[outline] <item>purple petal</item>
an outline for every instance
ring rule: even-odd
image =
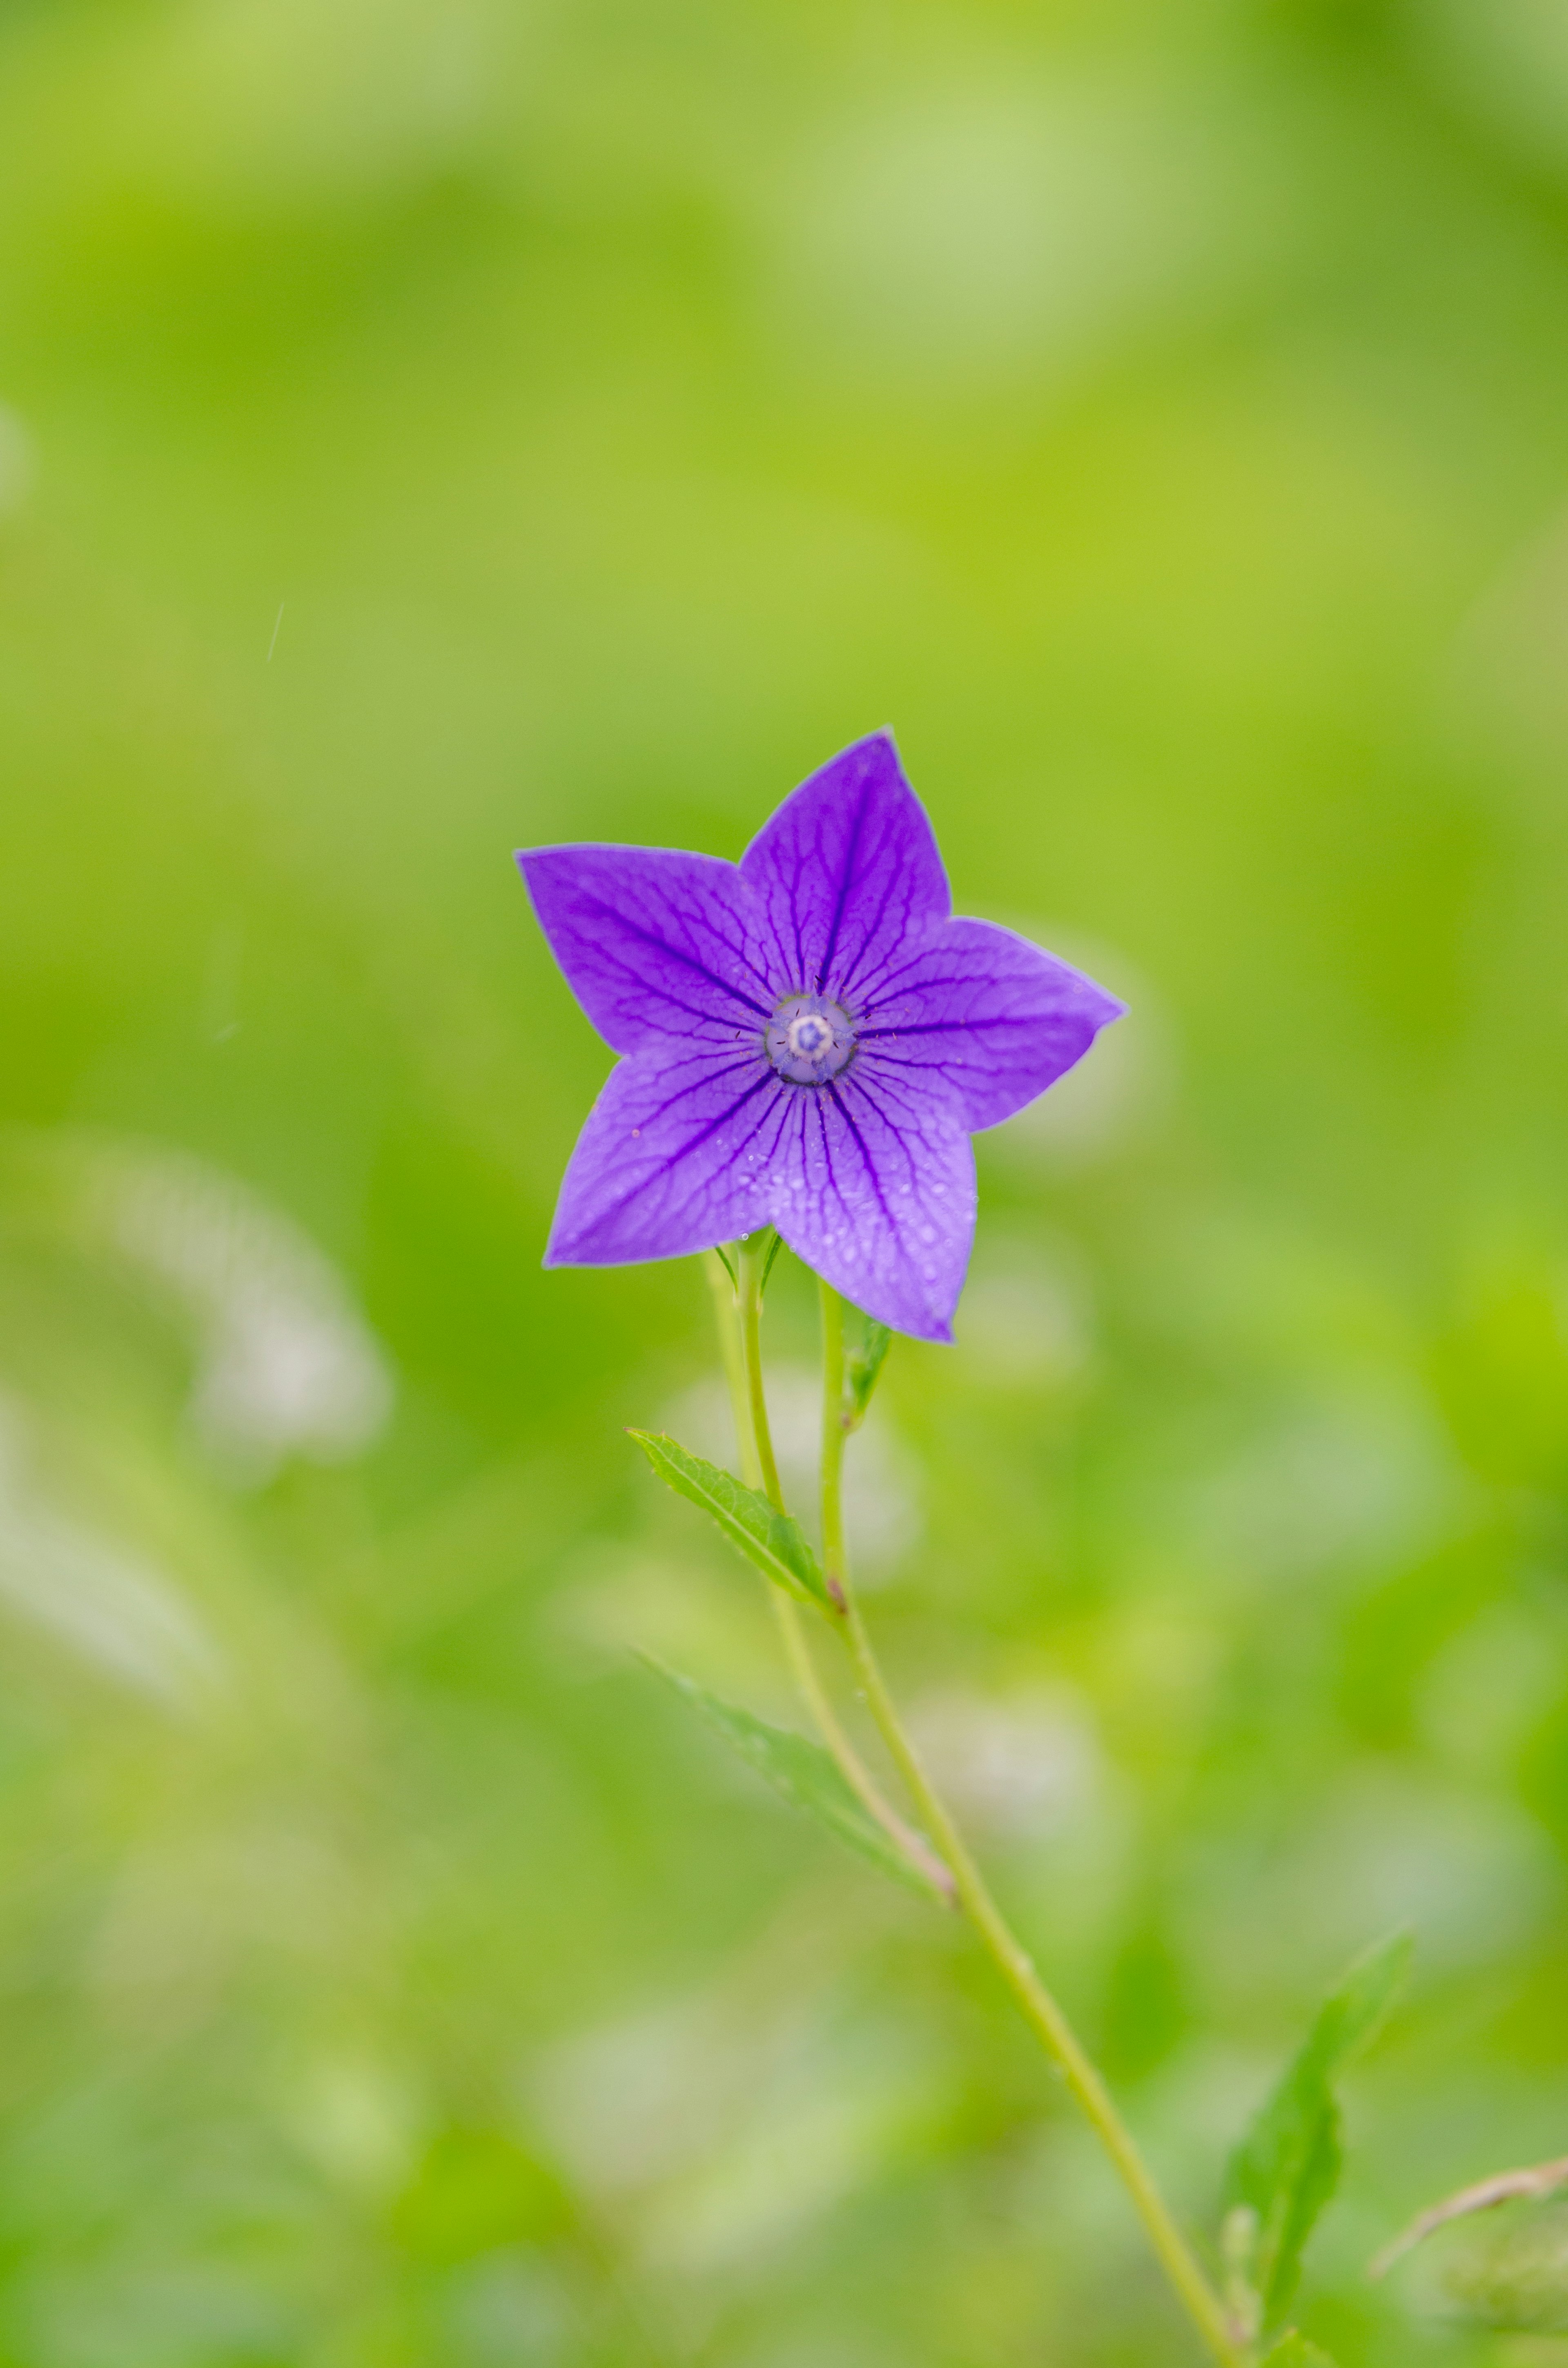
[[[783,1237],[801,1258],[857,1305],[895,1329],[931,1340],[947,1342],[969,1258],[975,1219],[975,1169],[967,1135],[944,1090],[930,1094],[897,1076],[875,1076],[858,1067],[828,1085],[792,1092],[790,1140],[778,1156],[769,1212]]]
[[[853,744],[800,785],[775,813],[743,856],[740,871],[763,909],[767,967],[778,994],[818,991],[853,1008],[864,984],[892,959],[912,931],[949,913],[951,897],[929,821],[903,774],[892,738],[884,732]]]
[[[570,985],[589,1019],[613,1049],[623,1053],[656,1044],[668,1050],[671,1038],[714,1050],[756,1042],[777,999],[756,959],[760,915],[736,867],[714,858],[679,851],[585,843],[520,851],[517,859],[542,927]]]
[[[1051,1085],[1085,1053],[1100,1029],[1123,1014],[1126,1007],[1096,982],[1011,931],[985,921],[957,918],[938,924],[888,967],[870,998],[859,1033],[860,1057],[881,1074],[892,1068],[912,1087],[948,1088],[964,1127],[974,1131],[1007,1119]]]
[[[590,1112],[565,1173],[546,1255],[545,1265],[628,1263],[687,1255],[749,1232],[767,1222],[767,1176],[790,1110],[790,1093],[763,1058],[684,1048],[664,1059],[647,1051],[617,1064]]]

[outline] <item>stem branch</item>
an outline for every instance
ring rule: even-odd
[[[1124,2183],[1169,2282],[1221,2368],[1243,2368],[1244,2355],[1235,2342],[1226,2312],[1170,2213],[1095,2065],[1000,1911],[949,1812],[933,1785],[891,1697],[852,1589],[846,1556],[842,1516],[842,1467],[846,1431],[843,1383],[843,1315],[838,1294],[823,1281],[824,1395],[821,1496],[824,1572],[846,1606],[842,1629],[869,1709],[916,1808],[951,1872],[960,1905],[1029,2025],[1055,2063]]]
[[[706,1258],[744,1480],[749,1487],[761,1487],[777,1510],[785,1510],[771,1438],[760,1360],[761,1279],[766,1248],[760,1236],[737,1245],[738,1296],[722,1260],[712,1251]],[[768,1588],[787,1658],[800,1692],[839,1770],[861,1804],[940,1896],[950,1902],[957,1897],[952,1877],[922,1837],[903,1819],[885,1798],[845,1730],[814,1662],[799,1607],[779,1588]]]

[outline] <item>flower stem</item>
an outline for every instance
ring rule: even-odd
[[[852,1589],[846,1554],[842,1516],[842,1467],[846,1429],[844,1402],[842,1301],[823,1281],[824,1393],[821,1493],[824,1571],[846,1607],[841,1626],[867,1704],[923,1822],[952,1873],[960,1903],[1032,2030],[1059,2068],[1123,2181],[1165,2275],[1221,2368],[1243,2368],[1244,2354],[1235,2342],[1225,2310],[1176,2225],[1091,2058],[1006,1921],[950,1814],[931,1782],[888,1691]]]
[[[763,1452],[775,1479],[770,1500],[778,1504],[778,1478],[764,1397],[751,1394],[742,1325],[736,1321],[739,1300],[728,1269],[715,1250],[704,1254],[724,1365],[744,1481],[753,1489],[763,1486]],[[779,1589],[768,1588],[787,1656],[795,1679],[820,1728],[831,1737],[838,1724],[812,1662],[796,1606]],[[842,1770],[848,1775],[844,1755],[853,1756],[846,1738],[840,1736],[842,1750],[833,1746]]]
[[[767,1414],[760,1352],[760,1326],[762,1308],[762,1272],[766,1251],[765,1236],[754,1234],[737,1245],[739,1306],[742,1361],[746,1391],[748,1417],[758,1479],[750,1485],[759,1485],[774,1508],[783,1510],[783,1501]]]
[[[761,1479],[748,1396],[744,1353],[737,1321],[737,1292],[727,1265],[715,1249],[704,1253],[703,1262],[714,1304],[715,1323],[731,1405],[743,1479],[749,1487],[759,1487]]]
[[[771,1438],[760,1359],[761,1281],[767,1245],[755,1235],[736,1247],[738,1291],[733,1289],[722,1260],[710,1251],[707,1263],[741,1457],[743,1476],[750,1487],[761,1487],[778,1511],[785,1508]],[[814,1662],[798,1607],[780,1588],[769,1588],[788,1661],[804,1702],[842,1775],[860,1802],[937,1895],[950,1905],[957,1899],[953,1878],[921,1835],[915,1831],[888,1802],[847,1736]]]

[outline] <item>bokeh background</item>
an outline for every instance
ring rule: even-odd
[[[1347,2368],[1558,2361],[1554,2341],[1466,2331],[1420,2271],[1369,2289],[1367,2255],[1446,2186],[1568,2148],[1568,18],[1540,0],[9,0],[0,15],[0,2359],[10,2368],[1118,2368],[1190,2357],[1117,2192],[968,1943],[776,1804],[632,1659],[642,1645],[769,1714],[792,1716],[755,1584],[641,1468],[619,1427],[652,1418],[722,1447],[700,1269],[541,1274],[554,1184],[608,1059],[551,966],[508,860],[518,842],[604,836],[736,853],[781,793],[846,740],[891,720],[946,847],[960,906],[1027,928],[1128,995],[1134,1013],[1061,1092],[982,1144],[982,1235],[954,1351],[900,1344],[858,1462],[857,1534],[887,1658],[1022,1928],[1098,2049],[1190,2225],[1210,2230],[1226,2148],[1345,1959],[1402,1920],[1420,1935],[1415,1988],[1348,2095],[1352,2170],[1313,2250],[1303,2321]],[[811,1288],[782,1261],[767,1316],[786,1445],[810,1429]]]

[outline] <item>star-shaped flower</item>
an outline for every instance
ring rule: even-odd
[[[976,1181],[969,1134],[1009,1118],[1070,1069],[1123,1006],[1092,980],[1006,928],[951,915],[949,885],[928,819],[903,776],[891,735],[879,733],[846,748],[790,794],[735,865],[703,854],[592,843],[524,850],[517,857],[542,927],[583,1009],[620,1058],[589,1115],[564,1177],[545,1264],[619,1265],[694,1253],[773,1224],[796,1254],[855,1304],[894,1329],[946,1342],[973,1239]]]

